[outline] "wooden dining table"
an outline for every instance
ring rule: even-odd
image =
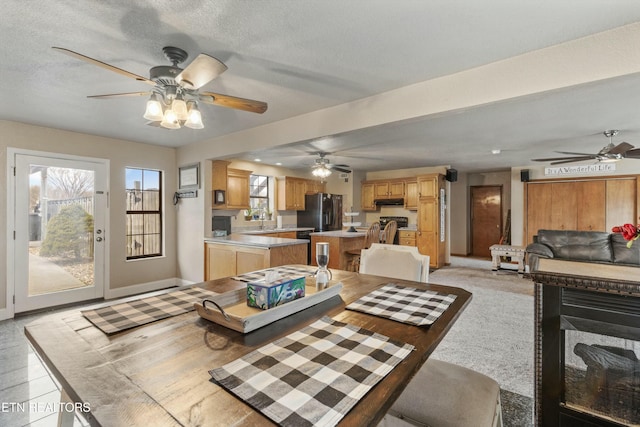
[[[447,333],[473,296],[461,288],[394,279],[333,269],[333,282],[341,282],[343,287],[339,295],[246,334],[232,330],[202,318],[194,311],[168,318],[110,335],[104,333],[83,317],[79,309],[44,316],[24,327],[27,338],[61,385],[63,398],[90,410],[83,414],[91,425],[108,426],[250,426],[273,425],[272,421],[212,381],[208,371],[222,366],[241,357],[254,350],[302,328],[325,316],[363,328],[415,346],[415,350],[365,395],[340,421],[339,426],[376,425]],[[457,295],[456,299],[434,323],[427,327],[418,327],[346,309],[348,304],[388,283],[392,283]],[[197,284],[204,288],[221,293],[246,287],[246,283],[229,277]],[[294,267],[307,268],[311,274],[315,267],[299,265]]]

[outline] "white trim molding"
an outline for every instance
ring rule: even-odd
[[[181,287],[194,284],[195,282],[188,281],[178,278],[170,278],[157,281],[150,282],[113,289],[105,289],[105,299],[114,299],[161,290],[174,287]]]

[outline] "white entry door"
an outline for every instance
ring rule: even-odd
[[[14,272],[15,313],[103,297],[104,292],[107,203],[107,161],[98,159],[61,158],[15,153]]]

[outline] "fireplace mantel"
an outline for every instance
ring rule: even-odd
[[[535,285],[534,301],[535,305],[535,417],[537,426],[617,426],[626,424],[561,405],[565,390],[564,376],[565,348],[565,332],[573,330],[585,331],[640,341],[640,267],[621,265],[592,263],[540,258],[530,266],[530,273]]]

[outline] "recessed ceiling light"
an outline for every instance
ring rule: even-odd
[[[257,162],[261,162],[261,159],[259,158],[255,158],[254,161]]]
[[[274,163],[279,166],[283,164],[280,162],[276,162],[278,163]]]
[[[496,154],[500,154],[501,152],[501,150],[499,149],[494,149],[490,151],[492,152],[491,153],[495,155]]]

